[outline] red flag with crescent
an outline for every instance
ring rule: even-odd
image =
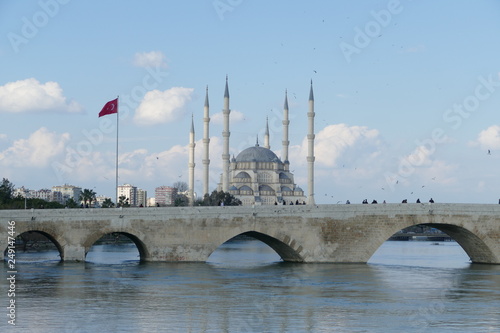
[[[99,113],[99,117],[101,117],[109,114],[113,114],[118,112],[118,98],[111,101],[107,102]]]

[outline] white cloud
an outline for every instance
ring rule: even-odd
[[[84,155],[78,155],[78,157],[71,153],[72,150],[67,148],[65,154],[64,158],[54,161],[52,165],[52,171],[57,179],[60,183],[71,183],[76,182],[77,184],[83,181],[93,185],[94,186],[103,180],[115,182],[115,153],[103,153],[94,151]],[[62,168],[58,167],[62,164]]]
[[[421,176],[422,182],[426,182],[430,184],[434,183],[442,185],[449,185],[453,184],[457,182],[456,173],[458,169],[458,165],[445,162],[446,161],[437,160],[431,162],[429,166],[420,172]]]
[[[0,163],[5,166],[14,167],[33,167],[37,168],[47,166],[51,159],[55,156],[63,153],[66,143],[69,141],[70,137],[69,133],[58,134],[51,132],[46,128],[42,127],[30,135],[29,139],[22,139],[14,141],[13,145],[2,152],[0,152]]]
[[[188,182],[188,163],[189,145],[176,145],[166,150],[158,152],[150,152],[143,149],[122,153],[119,158],[120,183],[128,182],[139,187],[148,187],[152,192],[156,186],[164,185],[171,186],[177,181]],[[214,136],[210,138],[210,154],[209,179],[210,183],[209,190],[213,191],[220,180],[220,176],[222,164],[222,140]],[[203,184],[203,139],[196,140],[195,157],[195,191],[201,195]],[[110,168],[109,176],[112,176],[115,172]],[[154,193],[149,193],[148,196],[154,196]]]
[[[321,196],[320,200],[332,199],[331,195],[336,192],[338,196],[342,192],[345,196],[347,192],[359,190],[361,186],[374,186],[377,176],[383,172],[387,158],[382,157],[383,147],[378,130],[372,129],[362,126],[349,126],[345,124],[334,124],[321,129],[316,135],[314,148],[315,152],[315,180],[324,179],[320,182],[316,182],[315,187],[316,194]],[[308,141],[306,136],[299,145],[290,146],[289,157],[291,169],[295,176],[295,183],[307,191],[307,165]]]
[[[417,166],[430,165],[432,161],[431,162],[431,158],[432,152],[424,146],[418,146],[413,152],[406,157],[406,160],[413,166]]]
[[[167,150],[159,152],[149,152],[143,149],[121,154],[119,160],[120,166],[120,170],[130,170],[131,175],[140,175],[140,179],[153,180],[159,180],[162,184],[157,185],[170,185],[177,181],[187,181],[189,145],[176,145]],[[220,138],[214,136],[210,138],[210,145],[209,149],[210,155],[210,175],[211,181],[218,180],[222,164],[222,142]],[[203,166],[202,161],[204,152],[203,139],[196,140],[195,153],[195,179],[201,181]],[[170,171],[177,170],[173,172]]]
[[[363,126],[352,126],[350,127],[345,124],[336,124],[327,126],[316,135],[315,144],[315,154],[317,163],[324,166],[331,167],[337,166],[338,161],[341,155],[345,153],[349,149],[355,146],[362,147],[370,147],[370,152],[367,151],[364,155],[368,155],[373,154],[373,147],[379,143],[379,132],[374,129],[369,129]],[[307,156],[307,138],[305,138],[302,144],[302,148]],[[356,149],[359,153],[359,149],[365,149],[363,148],[358,148]]]
[[[419,193],[429,190],[435,189],[437,184],[442,185],[449,186],[457,182],[457,178],[458,165],[442,160],[435,159],[434,152],[423,146],[417,146],[412,153],[400,159],[398,165],[398,173],[386,173],[385,176],[390,188],[397,184],[406,188],[411,188],[412,192]]]
[[[140,125],[151,125],[167,123],[181,118],[185,112],[184,107],[192,98],[193,88],[174,87],[164,91],[154,90],[147,92],[138,108],[136,110],[134,118],[135,122]]]
[[[143,188],[147,187],[150,191],[159,186],[164,185],[171,186],[177,181],[182,181],[187,182],[187,173],[188,145],[184,146],[176,145],[165,151],[157,152],[150,152],[145,149],[139,149],[121,154],[119,158],[119,175],[120,183],[131,183],[138,187]],[[154,192],[147,194],[152,197]],[[196,177],[200,177],[199,173]]]
[[[135,66],[145,68],[150,67],[154,67],[167,68],[166,57],[161,51],[152,51],[150,52],[144,52],[135,54],[133,62]]]
[[[188,182],[188,161],[189,145],[174,145],[166,151],[152,152],[145,149],[137,149],[120,153],[119,158],[119,184],[129,183],[140,188],[148,190],[148,197],[154,197],[154,188],[163,185],[172,186],[176,181]],[[115,156],[113,152],[106,153],[94,152],[86,156],[82,156],[75,165],[68,169],[64,176],[63,182],[77,183],[81,186],[87,186],[99,184],[105,184],[112,190],[105,194],[114,196],[113,190],[115,182]],[[218,181],[221,170],[222,142],[218,137],[212,137],[210,143],[210,154],[211,158],[210,169],[210,191],[214,190]],[[203,139],[196,141],[195,158],[195,186],[198,193],[202,192],[202,175],[203,165],[201,160],[203,155]],[[86,181],[90,185],[83,185]],[[62,158],[60,163],[65,163]]]
[[[496,125],[493,125],[482,131],[478,135],[476,141],[471,142],[470,145],[475,146],[479,146],[483,149],[500,149],[500,126]]]
[[[82,107],[74,101],[69,101],[64,97],[62,89],[57,82],[50,81],[43,84],[34,78],[26,79],[8,83],[0,87],[0,112],[11,112],[15,113],[28,112],[48,112],[52,111],[77,113],[82,111]]]
[[[230,123],[232,124],[240,122],[244,120],[245,120],[245,116],[242,112],[235,110],[231,110],[230,115]],[[220,113],[216,113],[211,116],[211,123],[219,125],[223,125],[223,112],[218,112]]]
[[[124,153],[120,155],[118,161],[119,165],[131,168],[135,168],[136,169],[142,165],[145,157],[147,155],[148,151],[145,149],[136,149],[136,150],[129,152]]]

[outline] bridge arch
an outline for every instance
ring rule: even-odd
[[[45,230],[42,228],[33,228],[35,229],[30,229],[21,231],[19,232],[18,230],[16,238],[31,233],[37,233],[42,235],[51,241],[52,243],[56,248],[59,253],[60,261],[64,260],[64,246],[67,242],[65,240],[61,238],[56,236],[58,234],[51,230]],[[7,250],[7,244],[4,248],[3,254],[5,259],[5,254]]]
[[[438,229],[446,233],[460,245],[467,254],[473,263],[485,263],[498,262],[499,258],[496,257],[489,244],[486,243],[486,238],[482,237],[463,227],[450,224],[436,224],[430,223],[425,225]]]
[[[264,243],[274,250],[282,259],[283,261],[294,262],[303,262],[304,260],[300,253],[302,250],[302,246],[298,245],[296,241],[292,239],[288,236],[283,237],[283,239],[276,238],[269,235],[265,233],[251,230],[251,231],[241,232],[233,235],[233,236],[228,238],[226,241],[234,237],[241,235],[247,236],[258,240]],[[211,252],[213,253],[216,249]],[[219,246],[223,244],[221,243]]]
[[[421,225],[437,229],[445,233],[458,243],[468,256],[473,263],[487,263],[498,262],[499,260],[492,249],[493,244],[489,244],[487,238],[477,234],[463,226],[450,223],[413,223],[398,229],[387,229],[388,232],[380,237],[374,237],[375,242],[374,243],[373,251],[370,256],[371,257],[380,246],[393,235],[397,232],[412,226]]]
[[[100,231],[93,233],[86,238],[83,244],[85,251],[85,257],[86,257],[92,246],[101,238],[106,235],[111,234],[118,234],[123,235],[130,239],[136,246],[140,257],[140,261],[146,261],[149,257],[149,252],[146,245],[144,241],[143,242],[144,236],[142,235],[135,235],[129,231],[117,230],[113,230],[109,229],[109,230],[104,229]]]

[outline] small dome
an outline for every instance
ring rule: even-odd
[[[274,191],[270,186],[266,185],[260,185],[259,187],[259,191],[271,191],[275,192]]]
[[[253,146],[255,147],[250,147],[240,152],[236,158],[236,162],[281,162],[275,153],[268,149],[263,147],[257,146]]]
[[[243,185],[245,186],[240,187],[240,189],[238,190],[243,191],[250,191],[254,192],[253,191],[249,186]]]
[[[284,173],[282,171],[279,175],[279,179],[291,179]]]
[[[234,178],[251,178],[249,174],[246,172],[241,172],[237,174]]]

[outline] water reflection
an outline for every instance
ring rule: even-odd
[[[37,262],[60,262],[60,255],[58,251],[54,249],[50,249],[50,250],[28,251],[17,250],[16,255],[16,263],[25,263],[27,264]]]
[[[370,264],[398,265],[424,267],[458,268],[463,267],[467,267],[471,264],[469,258],[459,244],[453,241],[441,242],[413,241],[387,241],[374,254],[369,261]]]
[[[93,245],[90,250],[87,254],[86,258],[86,262],[89,262],[103,264],[119,264],[128,262],[133,261],[139,261],[140,257],[139,252],[136,245],[132,242],[126,242],[128,243],[114,244],[103,244]]]
[[[213,253],[207,263],[140,263],[135,245],[94,245],[85,263],[60,263],[51,259],[34,262],[29,258],[19,265],[19,323],[21,330],[37,332],[89,332],[93,331],[132,332],[321,332],[342,331],[416,332],[431,330],[443,332],[459,330],[463,331],[490,332],[499,325],[500,291],[500,267],[491,265],[471,265],[462,250],[453,244],[431,245],[427,242],[388,242],[374,255],[369,264],[311,264],[283,262],[273,250],[258,240],[228,242]],[[4,331],[6,323],[0,321],[0,330]]]
[[[206,262],[212,265],[220,267],[225,267],[229,266],[234,267],[252,267],[264,265],[281,261],[281,259],[275,251],[265,244],[255,239],[249,238],[235,238],[225,243],[212,253]]]

